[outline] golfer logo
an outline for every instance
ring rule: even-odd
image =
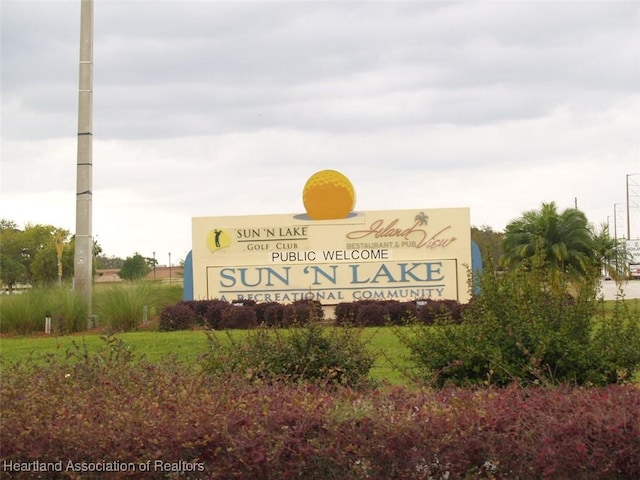
[[[229,247],[231,244],[231,238],[228,232],[224,229],[219,228],[215,228],[207,234],[206,242],[209,249],[213,252],[220,249]]]

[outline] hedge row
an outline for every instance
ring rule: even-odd
[[[312,320],[322,319],[324,314],[320,302],[309,300],[300,300],[288,305],[280,304],[276,302],[264,302],[260,303],[250,300],[232,303],[220,300],[200,300],[198,301],[184,301],[165,307],[160,316],[159,329],[165,331],[188,329],[197,326],[204,326],[218,330],[225,329],[248,329],[263,325],[269,327],[287,327],[295,324],[302,325]]]
[[[431,325],[439,321],[457,323],[461,321],[463,312],[467,305],[454,300],[443,299],[439,300],[429,298],[410,302],[402,302],[394,300],[379,301],[371,300],[363,300],[355,302],[347,302],[338,304],[335,309],[336,325],[371,326],[402,325],[416,321],[421,324]]]
[[[2,438],[0,462],[3,478],[96,478],[287,479],[445,479],[493,478],[526,479],[640,479],[640,390],[637,385],[620,385],[590,389],[561,387],[554,389],[511,387],[503,389],[469,389],[449,388],[437,391],[399,388],[376,390],[325,389],[313,384],[284,385],[249,382],[242,378],[210,378],[170,363],[124,362],[116,354],[99,358],[84,357],[75,364],[49,359],[48,365],[22,365],[3,368],[3,386],[0,399]],[[40,474],[19,469],[35,467],[35,461],[64,469]],[[117,467],[118,473],[93,472]]]
[[[216,329],[241,329],[254,328],[261,324],[270,327],[286,327],[296,324],[302,325],[312,320],[322,320],[324,313],[320,303],[312,300],[300,300],[288,305],[272,302],[264,302],[260,303],[250,300],[232,303],[219,300],[202,300],[198,301],[184,301],[165,307],[161,313],[159,329],[166,331],[188,329],[197,326],[206,326]],[[335,309],[335,325],[370,326],[401,325],[416,321],[421,324],[430,325],[440,321],[459,323],[466,305],[453,300],[424,299],[412,302],[363,300],[355,302],[346,302],[338,304]]]

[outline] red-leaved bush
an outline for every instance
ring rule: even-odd
[[[183,303],[178,303],[178,304],[166,306],[161,313],[159,324],[159,331],[168,331],[183,330],[191,328],[196,324],[196,314],[189,306]]]
[[[132,358],[118,342],[110,341],[109,348],[94,355],[70,352],[68,361],[51,356],[44,365],[29,363],[2,367],[0,477],[5,478],[67,478],[338,479],[458,479],[481,478],[535,479],[640,479],[640,390],[637,385],[618,385],[599,388],[508,388],[421,390],[391,387],[373,390],[327,389],[306,382],[295,385],[249,383],[241,378],[209,378],[192,369],[169,360],[155,364]],[[35,468],[51,468],[46,473],[33,472]]]
[[[437,321],[449,323],[460,323],[462,319],[462,314],[467,306],[454,300],[435,299],[428,298],[415,301],[402,302],[394,300],[379,301],[375,300],[362,300],[354,302],[345,302],[337,304],[335,308],[335,325],[377,326],[390,325],[404,325],[415,322],[426,325],[432,325]]]

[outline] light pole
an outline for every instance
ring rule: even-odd
[[[618,256],[618,248],[617,225],[617,206],[622,204],[620,203],[614,203],[614,233],[615,255],[615,270],[617,275],[619,273]]]
[[[629,178],[636,175],[640,175],[640,173],[633,173],[631,174],[626,174],[626,207],[627,229],[627,240],[631,240],[630,217],[630,203],[629,182]]]
[[[171,262],[171,255],[170,251],[168,255],[169,257],[169,284],[171,284],[172,280]]]
[[[156,279],[156,253],[154,250],[153,255],[153,277],[155,281]]]
[[[622,204],[620,203],[614,203],[614,216],[613,214],[614,222],[614,239],[617,243],[618,236],[617,238],[617,206]]]

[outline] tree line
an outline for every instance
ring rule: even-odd
[[[74,273],[74,260],[75,238],[69,231],[52,225],[28,224],[21,230],[14,221],[4,219],[0,221],[0,278],[5,289],[12,291],[16,285],[51,286],[60,280],[67,283],[71,281]],[[138,253],[124,259],[113,256],[109,257],[103,254],[102,247],[94,240],[93,251],[94,257],[93,270],[108,269],[118,269],[120,278],[131,280],[139,279],[149,273],[157,261],[151,258],[144,257]],[[56,242],[61,246],[60,269],[58,267],[58,253]]]

